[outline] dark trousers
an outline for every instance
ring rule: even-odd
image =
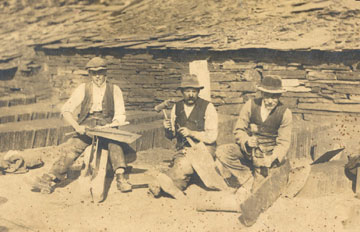
[[[59,179],[63,179],[67,172],[74,162],[91,143],[93,139],[86,135],[76,135],[60,146],[62,147],[62,155],[55,162],[49,172],[54,175]],[[114,171],[119,168],[126,168],[126,162],[124,152],[124,148],[129,153],[135,154],[135,152],[129,152],[129,145],[121,143],[116,141],[104,139],[100,139],[99,143],[99,147],[104,149],[108,149],[109,153],[109,159],[111,163],[112,167]],[[98,125],[105,125],[107,122],[100,117],[96,116],[89,116],[81,125],[86,125],[90,127],[94,127]]]
[[[233,143],[234,144],[224,144],[217,147],[216,153],[216,157],[222,164],[225,168],[231,172],[231,174],[235,176],[238,180],[240,184],[244,184],[254,173],[254,167],[249,159],[249,158],[240,148],[237,144]]]

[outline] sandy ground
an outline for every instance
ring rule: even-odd
[[[39,175],[47,170],[53,157],[47,159],[44,167],[30,171],[26,174],[15,174],[0,176],[0,232],[9,231],[201,231],[215,232],[220,231],[295,231],[360,231],[360,201],[351,192],[340,195],[335,194],[317,198],[295,198],[291,199],[282,197],[270,208],[258,218],[256,224],[249,228],[244,227],[238,220],[239,214],[222,212],[197,212],[189,202],[195,202],[204,196],[207,192],[197,185],[191,185],[186,191],[190,201],[184,202],[166,197],[155,199],[147,194],[147,189],[136,189],[129,193],[120,193],[116,188],[115,180],[111,184],[107,198],[103,203],[92,203],[87,199],[79,196],[79,184],[76,180],[61,188],[57,188],[53,194],[47,195],[31,192],[27,182],[35,176]],[[150,179],[147,173],[152,169],[162,170],[167,168],[167,161],[172,156],[170,151],[162,149],[156,149],[138,153],[138,160],[132,164],[134,173],[129,177],[132,184],[146,184]]]

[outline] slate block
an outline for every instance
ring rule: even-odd
[[[4,133],[0,133],[0,152],[5,151],[11,150],[14,149],[14,143],[15,133],[13,132],[2,132]]]
[[[271,174],[267,177],[259,188],[255,189],[251,196],[240,205],[241,210],[242,214],[239,218],[240,222],[246,226],[252,226],[256,221],[260,214],[266,211],[280,196],[284,192],[286,188],[287,183],[290,170],[290,166],[289,162],[287,162],[280,167],[271,170]]]
[[[269,71],[263,71],[263,76],[268,76],[266,75],[275,76],[280,76],[281,78],[288,79],[296,78],[297,79],[306,79],[306,71],[304,70],[273,70]]]
[[[32,130],[29,130],[25,131],[17,131],[15,132],[14,149],[19,150],[25,149],[32,148],[34,136],[34,131]]]
[[[9,100],[0,100],[0,107],[8,107],[9,105]]]
[[[9,104],[9,106],[24,105],[25,103],[25,98],[13,98],[15,99],[10,99]]]
[[[46,146],[53,146],[58,145],[59,137],[59,132],[58,128],[49,128],[49,129],[46,142]]]
[[[15,116],[13,115],[7,115],[9,116],[4,116],[0,117],[0,124],[12,122],[16,121],[15,120]]]
[[[336,72],[337,81],[338,80],[342,80],[355,81],[359,81],[360,79],[360,72]]]
[[[44,147],[46,145],[46,141],[48,132],[48,129],[40,129],[33,132],[35,133],[34,135],[34,139],[33,148],[42,147]]]
[[[248,92],[256,92],[257,89],[256,88],[257,82],[252,82],[242,81],[240,82],[232,82],[227,84],[231,87],[230,88],[229,91],[233,91]]]
[[[22,114],[18,114],[17,117],[17,121],[24,121],[31,120],[31,114],[29,113],[26,113]]]

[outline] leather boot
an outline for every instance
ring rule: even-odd
[[[125,192],[131,192],[132,190],[132,185],[128,182],[127,178],[126,178],[124,173],[118,173],[117,175],[116,173],[116,178],[117,186],[118,190],[119,190],[124,193]]]

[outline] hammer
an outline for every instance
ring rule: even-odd
[[[164,115],[165,119],[168,119],[165,109],[171,106],[175,101],[174,99],[168,99],[163,102],[159,104],[154,107],[155,111],[158,112],[162,111]]]

